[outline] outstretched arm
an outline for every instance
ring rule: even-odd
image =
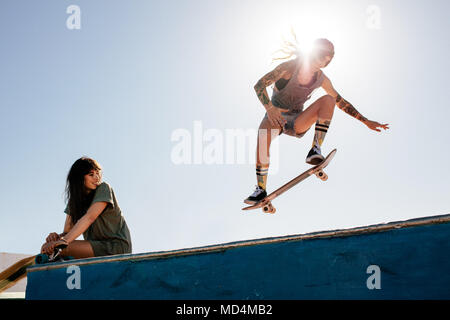
[[[353,105],[343,98],[338,94],[335,98],[336,100],[336,105],[342,110],[348,114],[364,123],[368,120],[368,119],[363,116],[355,109]]]
[[[386,130],[389,129],[388,124],[381,124],[375,121],[371,121],[366,118],[360,113],[356,109],[353,105],[343,98],[337,92],[332,85],[331,81],[325,76],[324,80],[322,84],[322,88],[330,95],[335,98],[337,106],[342,110],[351,116],[359,120],[371,129],[380,132],[381,130],[377,128],[382,128]]]

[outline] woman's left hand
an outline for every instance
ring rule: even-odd
[[[372,130],[379,132],[381,132],[381,130],[377,128],[381,128],[385,130],[389,129],[389,124],[381,124],[375,121],[372,121],[368,120],[364,122],[367,126],[368,127]]]
[[[53,233],[50,233],[46,239],[46,243],[55,241],[59,240],[60,236],[55,232],[51,232]]]
[[[43,253],[49,255],[53,254],[55,248],[61,245],[65,245],[66,246],[68,245],[67,241],[63,240],[56,240],[58,241],[53,241],[45,243],[41,248],[41,253]]]
[[[45,254],[50,255],[53,253],[55,246],[56,241],[51,241],[43,244],[41,248],[41,254]]]

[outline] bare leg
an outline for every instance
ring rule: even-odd
[[[316,165],[322,162],[324,158],[321,153],[321,146],[325,138],[325,136],[329,128],[334,111],[335,102],[334,98],[329,95],[327,95],[320,98],[298,116],[294,124],[294,128],[297,133],[301,133],[306,132],[315,122],[315,132],[311,150],[309,152],[306,158],[306,162],[312,165]]]
[[[273,126],[267,118],[265,117],[261,123],[258,132],[257,144],[256,157],[256,169],[257,187],[253,194],[243,201],[248,204],[253,204],[263,199],[267,194],[266,187],[268,172],[270,161],[269,162],[270,156],[270,147],[272,140],[278,136],[282,128]]]
[[[62,256],[71,256],[77,259],[82,258],[94,257],[94,252],[92,247],[89,241],[83,240],[74,240],[69,244],[67,248],[62,251]]]
[[[280,134],[281,128],[273,126],[267,118],[264,118],[260,125],[258,132],[257,150],[256,163],[258,165],[269,165],[270,161],[269,162],[270,156],[270,147],[272,140]]]
[[[267,118],[264,118],[260,125],[258,132],[257,150],[256,161],[256,173],[258,186],[265,190],[266,186],[268,170],[270,163],[270,147],[272,140],[276,138],[280,134],[281,128],[273,126]]]
[[[298,116],[294,124],[294,128],[297,133],[301,133],[305,132],[310,129],[312,125],[316,123],[319,120],[327,121],[331,121],[334,113],[335,101],[333,97],[329,95],[325,95],[318,99],[313,103]]]

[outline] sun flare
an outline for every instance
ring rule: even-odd
[[[351,35],[348,33],[348,29],[338,18],[335,11],[329,8],[309,6],[311,7],[303,7],[302,10],[293,10],[292,12],[281,14],[279,20],[274,21],[273,28],[270,33],[270,41],[269,45],[272,51],[274,59],[282,59],[286,53],[282,51],[283,45],[286,41],[294,43],[303,54],[307,55],[311,53],[314,41],[320,38],[325,38],[331,41],[335,46],[335,48],[341,48],[349,44]]]

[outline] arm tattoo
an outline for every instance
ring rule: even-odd
[[[268,106],[267,105],[269,102],[270,101],[268,95],[266,88],[266,87],[262,82],[261,84],[261,79],[254,87],[258,97],[264,106]]]
[[[291,61],[280,65],[260,79],[254,87],[255,90],[259,99],[266,109],[270,101],[266,88],[275,82],[283,76],[285,72],[290,70],[292,63]]]
[[[344,99],[338,94],[336,99],[336,103],[339,108],[351,116],[363,122],[367,121],[367,118],[366,118],[359,113],[349,102]]]

